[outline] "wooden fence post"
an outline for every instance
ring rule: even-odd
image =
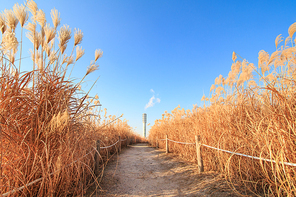
[[[156,139],[156,149],[158,149],[159,148],[158,139],[157,137]]]
[[[127,136],[126,141],[126,148],[128,146],[128,142],[129,138]]]
[[[166,135],[166,153],[169,153],[168,138],[168,135]]]
[[[121,137],[119,135],[119,149],[118,150],[120,154],[121,151]]]
[[[203,162],[201,154],[201,146],[200,139],[200,135],[196,136],[195,135],[196,142],[196,146],[197,160],[199,171],[199,173],[203,172],[204,170]]]
[[[96,147],[97,151],[95,155],[95,175],[98,176],[99,176],[99,168],[100,154],[99,156],[100,150],[100,140],[97,140],[96,143]]]

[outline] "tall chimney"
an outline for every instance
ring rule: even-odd
[[[147,119],[147,115],[145,112],[143,115],[143,135],[145,139],[146,137],[146,125]]]

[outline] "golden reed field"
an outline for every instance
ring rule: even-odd
[[[101,140],[101,146],[110,145],[117,141],[119,135],[122,139],[131,138],[136,136],[126,121],[114,116],[108,115],[106,108],[101,118],[100,102],[97,95],[93,97],[89,96],[89,92],[83,92],[80,88],[83,81],[88,75],[98,69],[98,60],[104,52],[96,49],[94,58],[87,69],[85,75],[79,82],[75,83],[69,79],[73,68],[79,59],[85,54],[80,44],[83,38],[83,33],[78,29],[74,29],[74,36],[68,25],[60,26],[60,13],[55,9],[51,10],[52,28],[48,23],[44,13],[33,0],[29,0],[25,5],[15,4],[12,10],[5,10],[0,16],[0,24],[2,40],[1,44],[0,99],[0,140],[1,154],[0,162],[1,166],[0,193],[6,196],[80,196],[93,184],[99,185],[99,179],[94,179],[96,140]],[[20,72],[24,60],[22,43],[26,37],[32,42],[31,57],[31,65],[27,65],[26,69],[31,66],[31,71]],[[101,162],[102,170],[111,154],[116,154],[116,148],[101,150]],[[6,193],[21,187],[19,191],[10,194]]]
[[[202,157],[206,171],[220,171],[228,181],[230,186],[237,184],[244,186],[255,195],[278,196],[296,196],[296,96],[296,56],[296,38],[294,34],[296,30],[296,22],[288,28],[289,36],[285,39],[279,34],[275,40],[275,51],[270,55],[262,49],[258,55],[258,66],[244,59],[234,52],[232,57],[233,61],[230,72],[227,77],[220,76],[215,79],[215,83],[211,87],[209,97],[203,96],[204,106],[200,107],[194,106],[192,110],[184,110],[178,106],[170,113],[165,111],[161,119],[156,120],[150,131],[149,140],[154,146],[157,139],[164,139],[166,135],[173,140],[183,142],[195,142],[195,135],[200,135],[202,144],[234,152],[267,159],[275,161],[258,160],[235,155],[219,151],[202,146]],[[178,154],[190,161],[196,161],[195,145],[182,145],[170,142],[170,151]],[[164,149],[165,141],[159,141],[160,147]],[[295,165],[287,165],[282,162],[287,162]]]

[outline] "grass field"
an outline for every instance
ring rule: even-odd
[[[296,196],[295,166],[284,165],[283,162],[296,163],[296,136],[295,123],[296,119],[295,108],[295,81],[296,77],[295,66],[296,61],[295,54],[295,40],[296,22],[288,28],[289,36],[285,39],[280,35],[275,38],[275,50],[271,55],[261,49],[258,55],[258,65],[248,62],[233,51],[233,64],[227,77],[218,76],[210,90],[211,94],[207,97],[203,95],[204,107],[195,107],[191,110],[186,111],[179,106],[170,113],[165,111],[161,119],[157,120],[150,131],[149,140],[155,145],[157,139],[164,139],[166,134],[172,140],[184,142],[195,142],[195,135],[201,135],[201,143],[231,151],[273,160],[276,162],[255,160],[203,147],[202,152],[205,169],[210,170],[220,171],[230,183],[239,183],[258,195],[277,196]],[[196,161],[195,147],[176,144],[172,144],[169,150],[181,155],[188,160]],[[159,142],[161,147],[165,146],[164,142]]]
[[[102,146],[110,145],[117,141],[119,136],[123,139],[135,136],[127,121],[107,114],[107,109],[101,110],[98,95],[92,96],[80,89],[84,79],[98,68],[98,60],[104,53],[100,50],[96,50],[94,58],[87,69],[83,78],[78,83],[74,83],[69,77],[78,60],[85,54],[80,44],[83,38],[83,33],[78,29],[74,29],[74,37],[72,47],[69,43],[73,36],[70,28],[66,25],[60,26],[59,12],[53,8],[51,15],[53,28],[46,21],[45,13],[31,0],[25,6],[16,4],[12,10],[5,10],[0,16],[0,22],[2,41],[1,45],[0,98],[0,108],[1,172],[0,194],[3,194],[23,186],[26,186],[21,190],[12,194],[12,196],[80,196],[92,184],[99,184],[94,181],[94,161],[96,140],[100,140]],[[25,32],[32,44],[31,55],[31,71],[20,72],[22,69],[23,51],[29,50],[22,47]],[[102,164],[106,163],[109,155],[115,153],[115,148],[110,148],[109,151],[101,151]],[[43,179],[29,186],[28,184],[43,177]],[[84,157],[87,153],[91,153]]]
[[[138,137],[125,119],[107,114],[107,109],[102,110],[98,95],[89,95],[93,86],[86,92],[80,89],[86,78],[98,69],[98,63],[103,54],[101,50],[96,50],[83,78],[75,84],[71,77],[72,70],[85,52],[81,46],[83,32],[75,28],[73,33],[69,26],[61,24],[59,12],[54,8],[50,14],[53,26],[49,25],[44,13],[33,0],[28,0],[26,6],[16,4],[12,10],[4,10],[0,17],[1,40],[0,57],[1,64],[0,79],[0,155],[0,189],[1,195],[23,186],[26,187],[10,195],[15,196],[81,196],[91,184],[99,184],[94,178],[95,154],[96,140],[100,140],[102,146],[108,146],[117,141],[119,135],[122,139]],[[165,110],[162,119],[156,120],[150,131],[149,140],[154,146],[157,139],[164,139],[166,134],[170,139],[183,142],[195,142],[195,136],[200,135],[203,144],[235,152],[267,159],[275,161],[256,160],[202,147],[202,155],[206,172],[212,170],[221,172],[230,185],[234,183],[244,186],[256,195],[277,196],[296,196],[296,166],[285,165],[284,162],[296,163],[295,95],[296,63],[295,53],[296,31],[296,22],[288,28],[289,37],[284,38],[280,35],[275,38],[275,50],[271,55],[263,50],[258,53],[258,63],[251,63],[233,51],[231,70],[227,77],[218,76],[210,90],[210,95],[201,97],[204,104],[201,108],[196,106],[191,110],[185,110],[178,106],[170,113]],[[169,150],[192,162],[196,160],[195,146],[172,144]],[[24,39],[29,39],[32,44],[30,49],[31,67],[30,71],[23,71],[24,51],[30,51],[23,46]],[[114,147],[107,151],[101,151],[102,165],[107,163],[109,155],[117,153]],[[160,141],[160,147],[165,147],[164,143]],[[40,181],[28,186],[34,180]]]

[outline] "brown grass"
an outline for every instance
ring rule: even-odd
[[[117,119],[113,116],[108,118],[105,113],[105,118],[100,117],[101,112],[98,97],[92,98],[88,96],[89,92],[85,93],[79,88],[86,76],[98,68],[97,60],[102,56],[102,51],[96,52],[95,60],[91,64],[84,77],[76,84],[66,77],[69,65],[75,65],[76,61],[85,53],[78,45],[82,40],[82,34],[80,30],[75,32],[75,43],[68,56],[67,44],[71,38],[71,29],[67,26],[63,26],[58,30],[60,20],[58,10],[52,10],[53,28],[49,24],[45,24],[45,15],[42,10],[38,9],[36,3],[32,0],[26,5],[33,16],[31,21],[25,26],[29,14],[26,7],[26,11],[23,6],[15,6],[13,11],[6,11],[1,17],[2,31],[0,79],[0,144],[1,150],[0,167],[0,193],[2,194],[25,185],[37,179],[43,179],[10,195],[14,196],[81,196],[90,185],[94,183],[94,163],[96,140],[100,140],[103,146],[112,144],[117,141],[120,134],[121,139],[130,138],[135,136],[126,120]],[[32,54],[32,71],[20,72],[21,66],[21,61],[16,59],[16,54],[22,59],[22,48],[18,50],[23,40],[23,27],[28,29],[27,34],[33,45]],[[102,164],[106,163],[107,155],[116,152],[114,147],[101,152]],[[21,35],[17,35],[16,25],[19,19],[21,24]],[[76,46],[77,52],[75,59],[73,53]]]
[[[179,106],[170,113],[165,112],[162,119],[156,121],[150,131],[149,140],[154,146],[156,139],[164,139],[166,134],[172,140],[187,142],[194,142],[194,135],[201,135],[201,143],[231,151],[273,160],[277,162],[262,161],[234,155],[203,147],[202,148],[202,155],[204,162],[205,170],[219,170],[230,183],[239,183],[257,195],[280,196],[296,196],[296,167],[281,164],[284,162],[296,163],[296,136],[295,123],[296,119],[295,108],[296,104],[295,95],[295,78],[295,47],[285,45],[278,47],[282,39],[280,34],[276,39],[276,51],[270,55],[263,50],[259,52],[258,68],[244,59],[237,60],[238,54],[233,54],[233,63],[227,79],[219,76],[211,88],[211,93],[209,97],[203,97],[204,107],[195,107],[191,110],[186,111]],[[191,145],[181,145],[170,142],[170,151],[174,152],[191,161],[196,161],[195,147]],[[294,23],[289,29],[289,35],[294,36]],[[164,147],[165,143],[161,141],[159,147]]]

